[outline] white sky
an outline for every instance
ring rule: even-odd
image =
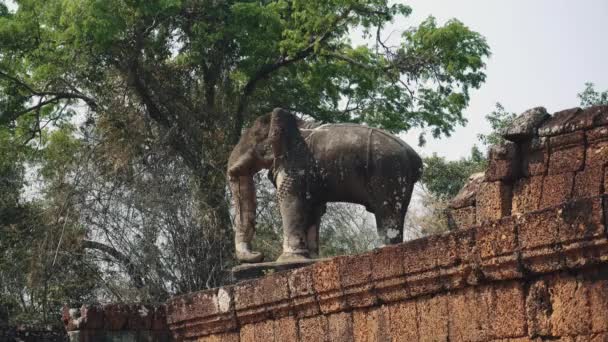
[[[577,1],[553,0],[413,0],[404,2],[413,8],[412,16],[407,20],[394,23],[395,29],[400,30],[418,23],[432,14],[440,24],[451,18],[457,18],[472,29],[485,36],[493,54],[487,62],[487,79],[480,89],[472,92],[470,104],[464,115],[469,121],[468,126],[458,128],[451,137],[433,141],[430,136],[425,147],[415,149],[426,155],[435,152],[450,159],[468,156],[470,149],[477,141],[477,134],[489,132],[489,126],[483,117],[492,111],[496,102],[501,102],[508,111],[519,113],[536,106],[545,106],[550,113],[579,105],[579,101],[576,95],[583,90],[585,82],[594,82],[597,90],[608,90],[608,0],[581,0]],[[405,136],[405,140],[413,146],[417,144],[416,132]]]

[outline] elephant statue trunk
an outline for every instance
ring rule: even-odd
[[[260,262],[263,258],[263,254],[250,250],[255,228],[256,199],[253,175],[262,169],[268,169],[271,178],[277,189],[277,197],[283,225],[283,252],[278,261],[298,261],[318,255],[318,235],[321,218],[325,211],[327,202],[348,202],[364,205],[368,211],[374,213],[379,234],[387,244],[402,242],[404,219],[415,183],[421,176],[422,160],[411,147],[393,135],[375,128],[352,124],[334,124],[320,125],[300,120],[287,111],[277,108],[271,113],[260,117],[244,133],[232,152],[228,164],[228,173],[230,188],[233,194],[236,219],[236,231],[235,238],[237,259],[242,262]]]

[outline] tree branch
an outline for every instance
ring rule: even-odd
[[[262,65],[258,71],[254,75],[247,83],[243,89],[243,92],[237,108],[231,139],[233,144],[237,143],[244,120],[244,113],[248,103],[249,97],[251,96],[259,82],[265,79],[271,74],[281,68],[289,65],[295,62],[302,60],[311,55],[317,45],[327,40],[339,23],[348,17],[352,10],[352,7],[349,7],[340,15],[335,18],[324,33],[313,39],[311,43],[305,48],[294,55],[291,58],[282,56],[275,63]]]
[[[127,273],[133,282],[136,288],[143,288],[144,284],[143,280],[135,264],[126,256],[117,250],[113,247],[102,243],[90,240],[82,240],[82,244],[83,248],[88,249],[92,249],[100,251],[112,257],[126,268]]]
[[[65,92],[61,91],[57,92],[49,91],[38,91],[36,90],[25,82],[0,70],[0,77],[4,78],[14,83],[18,86],[24,88],[31,93],[30,97],[37,96],[41,98],[41,99],[48,96],[52,96],[53,98],[46,100],[42,100],[36,105],[13,114],[10,118],[13,120],[29,112],[39,109],[48,104],[57,103],[61,100],[78,99],[84,101],[91,109],[95,110],[98,106],[95,100],[79,91],[75,90],[75,92]]]

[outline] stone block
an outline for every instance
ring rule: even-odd
[[[287,272],[279,272],[251,281],[246,281],[235,285],[234,290],[235,306],[238,319],[242,323],[250,323],[270,318],[279,318],[288,314],[291,309],[290,305]]]
[[[588,131],[586,132],[588,142],[586,154],[586,167],[600,167],[604,166],[608,164],[608,126],[601,126]]]
[[[549,143],[550,152],[548,172],[550,174],[557,174],[578,171],[583,168],[585,160],[585,137],[584,132],[580,131],[552,137],[551,136]]]
[[[150,330],[152,326],[152,322],[154,314],[154,307],[149,305],[141,304],[132,304],[131,307],[131,314],[129,318],[128,325],[129,329],[136,330]]]
[[[484,182],[481,186],[476,198],[476,215],[477,225],[487,221],[495,221],[505,216],[509,216],[511,211],[511,203],[512,191],[511,186],[499,181],[495,182]]]
[[[273,341],[275,336],[274,331],[274,320],[267,320],[253,324],[254,334],[256,341]]]
[[[576,107],[571,109],[564,110],[554,113],[551,118],[545,121],[538,130],[538,134],[541,136],[552,136],[561,134],[567,132],[566,123],[583,111],[581,108]]]
[[[279,273],[272,274],[259,279],[255,288],[256,302],[257,305],[264,305],[286,301],[289,297],[288,281],[286,273],[279,272]],[[277,316],[277,312],[275,311],[272,316]]]
[[[299,326],[299,335],[301,341],[320,342],[325,342],[328,333],[327,318],[324,316],[316,316],[314,317],[306,318],[299,320],[298,324]]]
[[[488,305],[491,299],[491,288],[487,287],[469,287],[462,290],[452,293],[448,296],[449,328],[449,341],[487,341],[490,323],[490,317],[493,313]]]
[[[449,319],[448,310],[448,302],[445,295],[437,295],[429,298],[422,298],[417,300],[417,318],[419,341],[429,342],[434,341],[448,341],[448,323]]]
[[[243,341],[245,340],[240,340],[239,333],[235,332],[231,332],[229,333],[224,333],[204,336],[196,340],[198,342],[236,342]],[[149,342],[169,342],[174,340],[172,339],[168,339],[166,340],[160,339],[156,336]],[[247,341],[254,341],[251,339],[247,339]],[[145,342],[143,341],[136,341],[139,342]],[[250,330],[253,331],[253,329]]]
[[[578,342],[608,342],[608,333],[597,333],[599,334],[595,334],[584,336],[577,336],[575,341]]]
[[[415,341],[419,340],[417,325],[417,313],[415,300],[393,304],[388,307],[390,319],[390,331],[395,340],[399,339],[403,341]]]
[[[373,288],[373,283],[371,280],[372,267],[371,263],[372,255],[371,253],[352,256],[347,256],[340,259],[339,267],[340,271],[341,285],[346,298],[346,302],[349,307],[365,307],[373,305],[376,301],[376,297]]]
[[[256,287],[258,286],[258,282],[254,280],[240,282],[234,286],[234,296],[235,308],[237,311],[245,309],[256,306],[259,301],[256,297]],[[200,299],[204,299],[204,302],[201,302],[201,307],[207,307],[210,313],[215,309],[213,304],[214,302],[211,297],[208,298],[204,297],[200,297]]]
[[[548,336],[551,330],[550,321],[550,316],[553,309],[551,301],[551,297],[548,285],[544,280],[534,281],[530,286],[526,299],[525,305],[527,326],[528,326],[528,335],[531,337],[544,336]]]
[[[298,328],[296,319],[292,316],[287,316],[273,321],[274,327],[274,341],[280,342],[281,341],[297,341]]]
[[[126,328],[131,314],[130,308],[128,305],[120,304],[107,304],[103,306],[104,316],[104,330],[122,330]]]
[[[388,329],[389,322],[388,321],[388,310],[384,307],[380,307],[367,310],[358,310],[353,312],[353,341],[390,341],[390,332]]]
[[[561,275],[551,284],[550,293],[550,301],[552,310],[550,316],[550,321],[551,331],[553,336],[575,335],[582,335],[591,333],[591,319],[588,301],[588,288],[582,284],[581,280],[568,276]]]
[[[343,342],[348,342],[353,341],[354,337],[353,332],[353,318],[351,312],[342,312],[340,313],[336,313],[328,316],[328,341]]]
[[[501,220],[486,224],[477,230],[477,239],[478,249],[482,258],[486,259],[497,256],[513,253],[517,250],[517,240],[514,219],[510,217]]]
[[[593,333],[604,332],[608,332],[608,280],[604,279],[599,279],[588,282],[589,294],[589,301],[591,321],[591,329]]]
[[[519,228],[519,238],[520,244],[523,249],[532,249],[537,247],[551,245],[557,243],[565,243],[603,235],[605,230],[603,221],[602,204],[601,198],[597,197],[579,200],[570,202],[558,207],[547,209],[522,216],[518,219],[517,224]]]
[[[599,167],[604,166],[608,164],[608,141],[601,141],[599,142],[594,142],[589,144],[587,148],[586,157],[587,155],[586,162],[587,167]]]
[[[495,285],[492,291],[490,322],[490,337],[495,339],[500,338],[523,336],[526,334],[525,298],[524,293],[523,284],[515,281]]]
[[[589,302],[589,289],[581,279],[564,274],[560,274],[553,277],[534,282],[531,286],[526,299],[526,308],[529,336],[567,336],[586,335],[591,332],[592,320]]]
[[[240,342],[257,342],[257,341],[255,337],[255,332],[254,325],[256,324],[246,324],[241,326],[240,331]]]
[[[404,274],[404,269],[402,261],[403,252],[403,245],[389,245],[375,250],[371,255],[371,272],[371,276],[374,281],[384,279],[400,276]]]
[[[98,305],[83,305],[80,310],[82,325],[80,329],[93,330],[98,329],[102,329],[104,326],[104,316],[102,307]]]
[[[292,303],[292,309],[298,317],[306,317],[320,314],[318,303],[316,299],[316,294],[314,290],[314,285],[312,277],[312,268],[307,267],[290,271],[288,274],[288,278],[289,292]]]
[[[166,306],[164,305],[159,305],[155,307],[153,316],[151,329],[157,331],[163,331],[168,330],[167,319],[166,310]]]
[[[339,261],[340,257],[317,263],[312,266],[313,285],[318,299],[320,309],[324,314],[341,311],[346,308],[346,303],[343,296],[340,279]]]
[[[478,247],[476,244],[476,229],[467,229],[451,233],[448,239],[448,247],[445,251],[447,260],[450,262],[442,265],[448,266],[465,263],[480,263],[480,255]]]
[[[471,206],[457,209],[452,209],[448,210],[448,223],[451,230],[458,229],[464,229],[472,227],[476,225],[476,206]]]
[[[519,177],[520,163],[518,156],[518,150],[517,145],[509,141],[507,141],[499,145],[490,146],[489,155],[488,167],[485,173],[485,179],[487,182],[500,181],[510,181]]]
[[[446,267],[454,264],[457,260],[457,252],[450,245],[450,237],[446,235],[432,235],[419,239],[405,242],[402,249],[403,253],[402,260],[405,274],[410,274],[423,271],[429,271],[441,266]]]
[[[572,131],[587,129],[591,128],[598,125],[605,124],[602,119],[606,106],[593,106],[584,109],[577,115],[567,122],[565,126],[567,130]]]
[[[608,124],[608,105],[595,105],[597,106],[592,106],[585,109],[585,111],[597,111],[598,114],[594,117],[594,125],[596,126]]]
[[[550,175],[543,178],[543,192],[541,198],[540,209],[555,206],[564,202],[565,202],[571,198],[574,180],[574,173],[561,173],[563,174]]]
[[[597,196],[601,194],[603,189],[604,177],[604,169],[601,167],[588,167],[583,170],[576,173],[575,177],[573,195],[574,199]]]
[[[363,254],[351,256],[346,256],[339,259],[339,265],[342,289],[363,284],[369,283],[371,278],[372,270],[371,259],[373,255],[369,254]]]
[[[592,237],[601,236],[605,234],[605,227],[603,219],[602,207],[602,200],[598,197],[574,201],[567,203],[558,210],[559,218],[561,222],[558,233],[559,242],[564,242],[575,241]]]
[[[558,238],[558,232],[561,221],[558,213],[556,209],[546,209],[531,214],[522,216],[517,219],[517,225],[519,228],[518,236],[520,245],[524,249],[533,249],[537,247],[551,245],[557,242]]]
[[[378,249],[372,253],[371,258],[372,272],[371,277],[374,283],[374,289],[378,299],[384,302],[390,302],[403,299],[407,297],[407,293],[405,287],[405,271],[403,265],[403,245],[390,245]]]
[[[449,201],[448,206],[449,208],[456,209],[465,207],[474,206],[476,199],[476,195],[481,185],[485,179],[485,172],[478,172],[470,176],[464,186],[454,198]]]
[[[547,138],[535,138],[528,142],[522,143],[521,147],[522,171],[523,176],[527,177],[539,175],[543,175],[547,172],[549,159],[548,140]]]
[[[528,110],[521,114],[512,121],[510,125],[503,130],[500,134],[507,140],[518,142],[528,140],[537,134],[538,127],[540,127],[543,122],[550,118],[550,116],[544,107],[537,107]]]
[[[523,178],[516,182],[513,188],[512,210],[510,214],[515,215],[522,214],[533,211],[538,210],[540,205],[542,193],[543,180],[543,176],[535,176],[528,178]]]

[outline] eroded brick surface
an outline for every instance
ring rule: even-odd
[[[602,195],[608,175],[608,106],[582,110],[577,108],[560,112],[542,123],[538,137],[534,128],[515,134],[510,148],[493,150],[490,154],[490,169],[478,178],[478,185],[450,204],[452,227],[464,228],[355,256],[340,257],[305,268],[271,275],[254,281],[240,283],[228,294],[224,312],[220,311],[217,291],[207,291],[179,297],[168,304],[169,325],[178,340],[195,340],[198,332],[202,341],[427,341],[499,341],[503,342],[546,341],[608,341],[608,238],[604,214],[608,208]],[[132,309],[125,313],[116,312],[114,326],[128,327]],[[67,318],[67,324],[73,329],[84,326],[85,319]],[[98,326],[93,308],[86,324]],[[141,326],[154,329],[156,318],[152,315],[151,324]],[[215,327],[211,336],[202,326]],[[103,318],[103,326],[112,325]],[[515,171],[512,161],[519,163]]]
[[[522,214],[539,209],[541,201],[543,182],[543,176],[535,176],[533,177],[520,179],[514,186],[513,190],[512,215]]]
[[[318,342],[322,342],[326,341],[326,337],[328,332],[327,323],[327,318],[324,316],[317,316],[299,320],[298,325],[299,325],[300,339],[302,341]]]
[[[407,301],[397,304],[393,304],[388,307],[390,318],[390,331],[392,336],[402,338],[403,341],[415,341],[419,340],[417,321],[417,316],[416,301]]]
[[[578,131],[572,133],[551,137],[549,141],[549,147],[550,151],[548,171],[549,174],[558,174],[566,172],[572,172],[581,170],[583,168],[585,161],[585,135],[583,131]]]
[[[477,238],[478,248],[482,258],[487,258],[512,253],[516,250],[517,244],[515,226],[515,220],[511,218],[505,218],[505,219],[491,223],[489,223],[479,228],[477,232]]]
[[[417,316],[418,330],[420,341],[448,341],[448,322],[449,318],[448,313],[448,304],[447,297],[442,295],[438,295],[433,297],[422,299],[417,302]]]
[[[545,208],[557,205],[561,203],[565,202],[571,198],[572,194],[574,178],[574,174],[571,172],[545,176],[543,182],[543,187],[541,199],[540,208]]]
[[[353,340],[353,318],[351,312],[343,312],[334,314],[328,316],[328,333],[329,341],[344,342],[349,342]]]
[[[476,206],[469,206],[471,207],[466,207],[458,209],[449,210],[449,218],[451,229],[462,229],[471,227],[476,225]]]
[[[511,211],[511,198],[512,194],[510,185],[500,181],[494,182],[486,182],[482,184],[476,198],[476,220],[479,225],[484,222],[497,220],[505,216],[509,216]]]
[[[536,138],[528,142],[522,143],[521,151],[522,155],[520,156],[521,160],[522,174],[525,177],[540,175],[544,175],[547,171],[549,158],[548,145],[548,139],[544,138]]]
[[[603,191],[604,173],[603,167],[588,167],[582,171],[576,173],[574,185],[573,196],[574,199],[596,196],[600,195]]]

